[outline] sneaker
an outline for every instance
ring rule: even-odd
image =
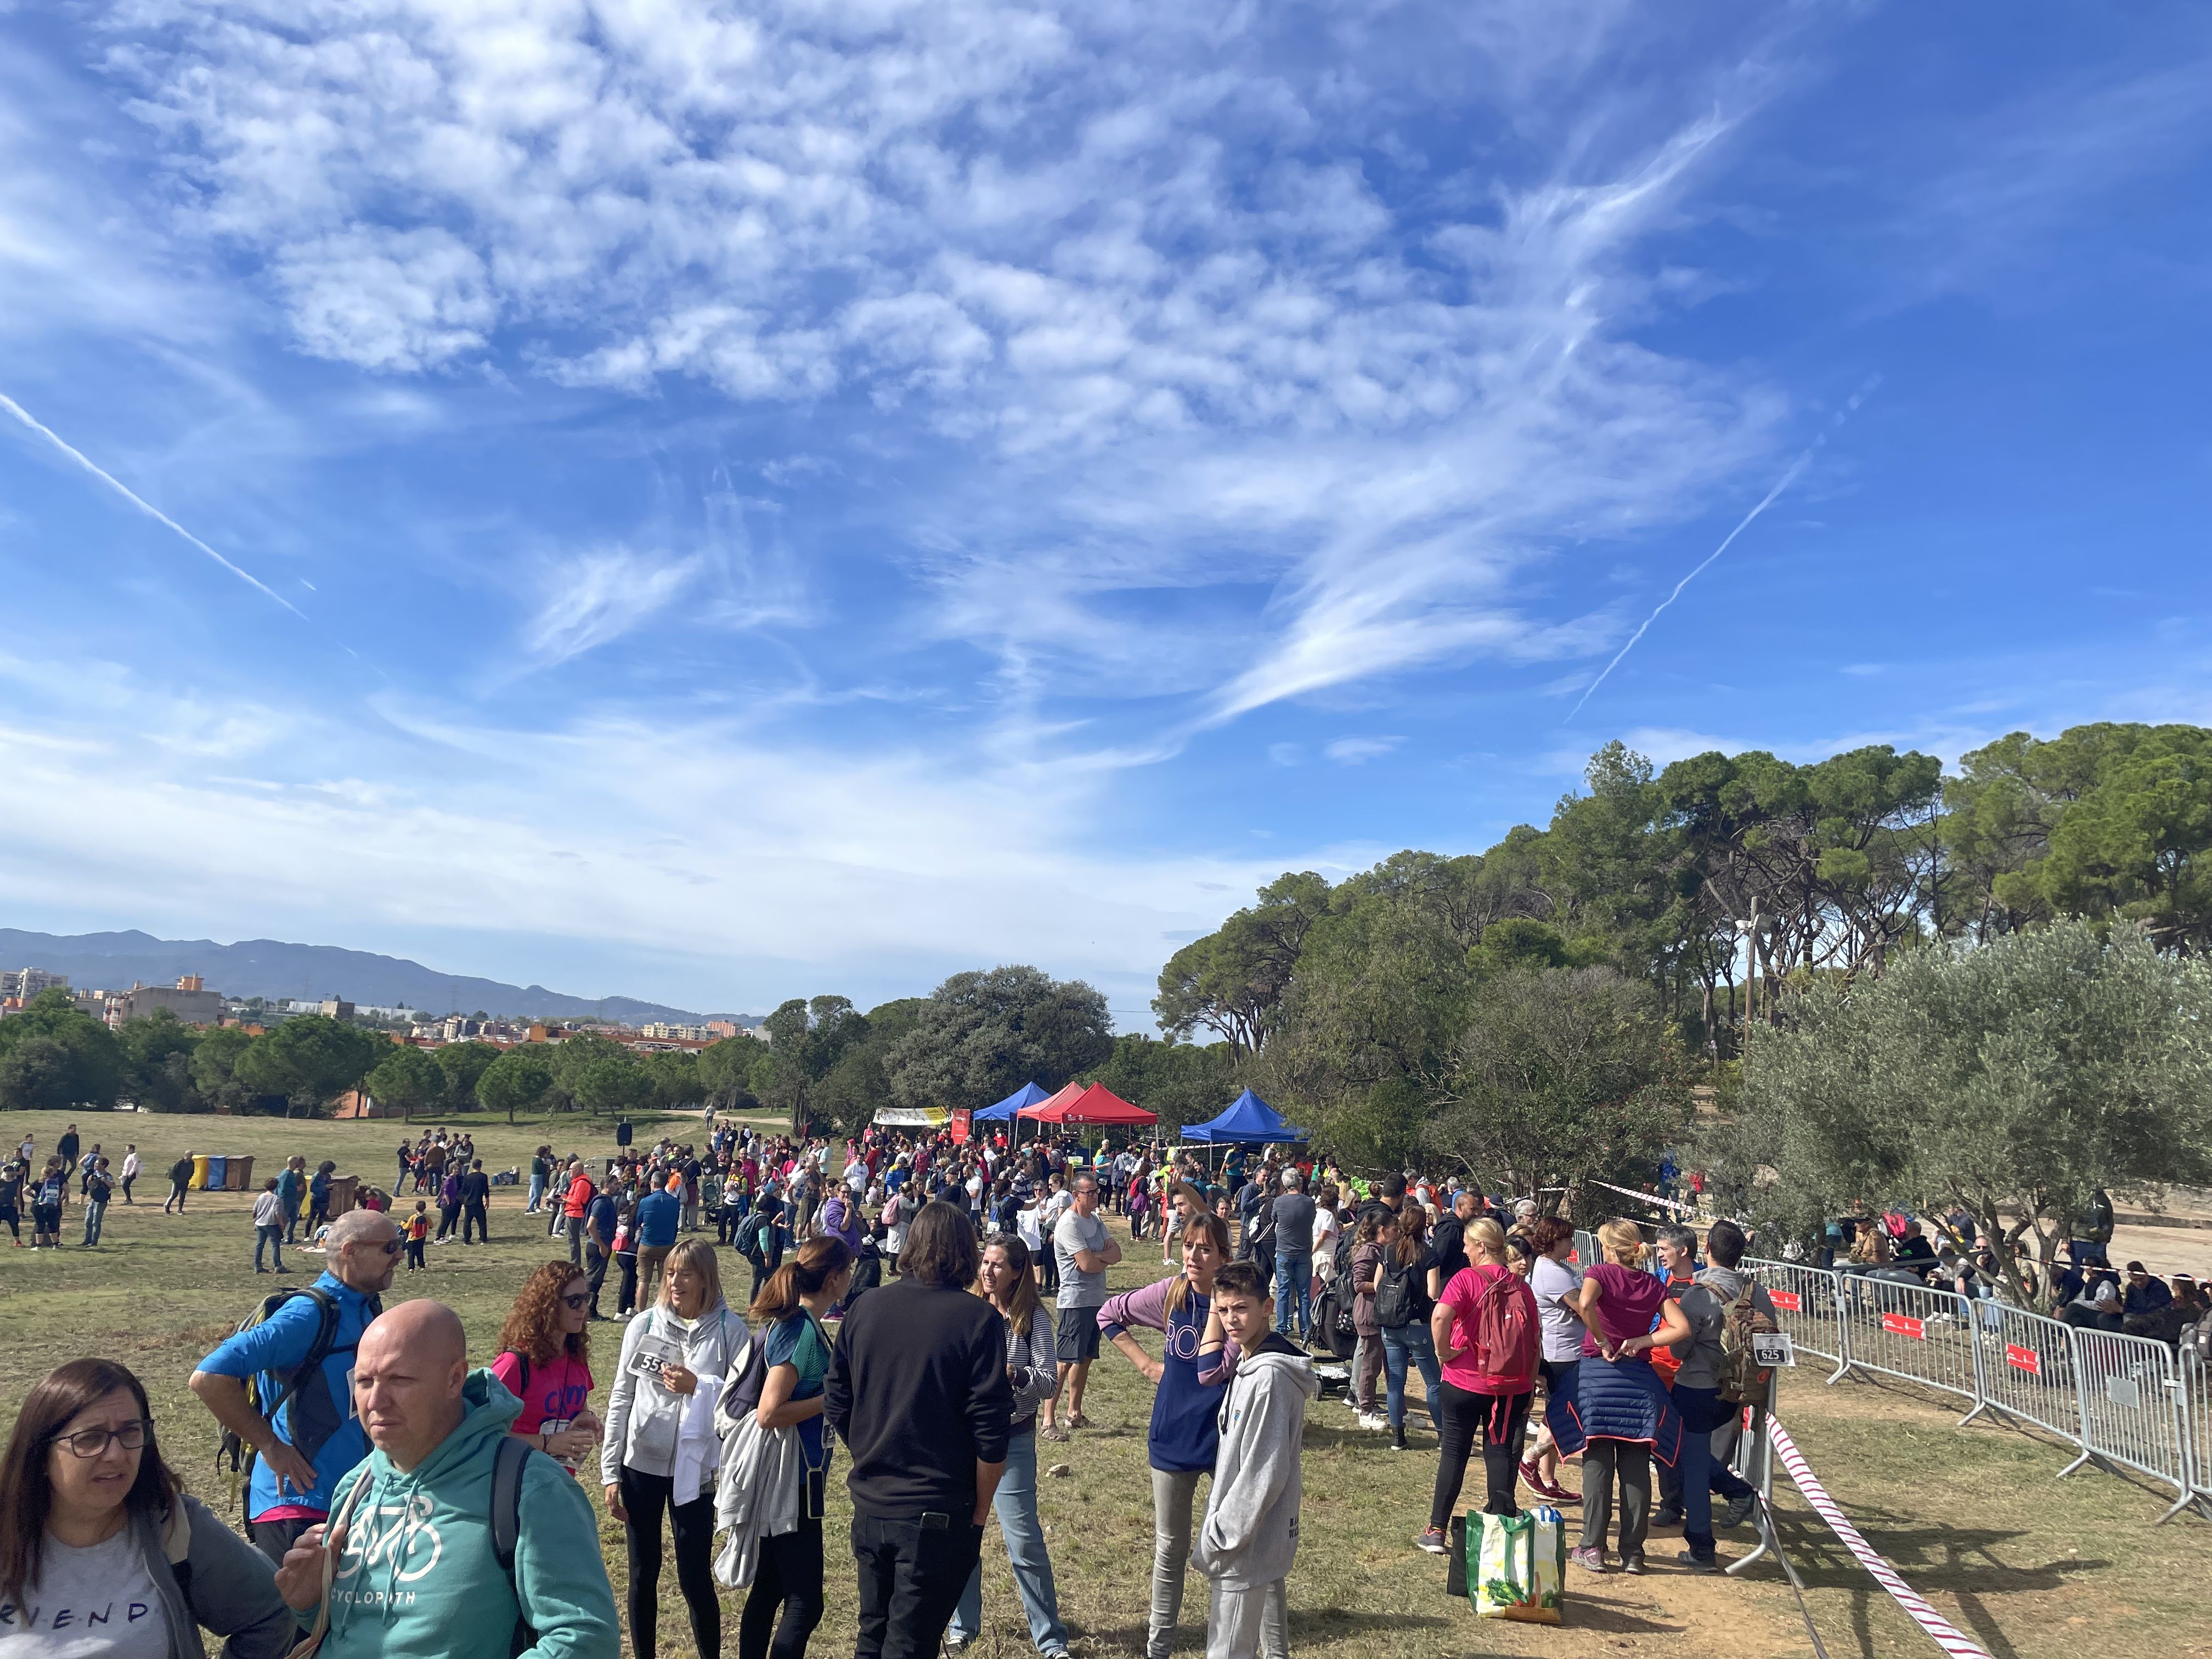
[[[1718,1518],[1720,1526],[1733,1528],[1741,1525],[1751,1517],[1756,1509],[1757,1500],[1755,1492],[1748,1492],[1729,1501]]]
[[[1677,1560],[1691,1572],[1709,1575],[1718,1574],[1722,1569],[1717,1555],[1702,1555],[1693,1551],[1684,1551],[1678,1554]]]
[[[1403,1452],[1408,1450],[1408,1446],[1405,1429],[1401,1425],[1391,1430],[1389,1449],[1394,1452]]]
[[[1638,1577],[1644,1573],[1646,1565],[1644,1554],[1640,1552],[1632,1554],[1623,1554],[1620,1569],[1624,1573]]]
[[[1593,1547],[1574,1548],[1570,1553],[1570,1561],[1595,1574],[1605,1574],[1611,1571],[1602,1550]]]
[[[1379,1413],[1363,1413],[1359,1419],[1359,1426],[1363,1429],[1376,1431],[1384,1431],[1389,1427],[1386,1415]]]
[[[1661,1527],[1678,1526],[1683,1522],[1683,1510],[1680,1505],[1672,1504],[1662,1504],[1653,1513],[1650,1519],[1650,1525]]]
[[[1445,1532],[1442,1528],[1428,1528],[1423,1530],[1417,1539],[1417,1545],[1422,1551],[1437,1555],[1443,1555],[1448,1553],[1448,1542]]]
[[[1520,1479],[1541,1495],[1546,1482],[1536,1463],[1532,1459],[1524,1459],[1518,1466]]]

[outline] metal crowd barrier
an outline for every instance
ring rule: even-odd
[[[1960,1425],[1985,1415],[2036,1426],[2074,1445],[2077,1454],[2060,1478],[2090,1464],[2135,1471],[2177,1491],[2161,1522],[2193,1504],[2212,1517],[2212,1364],[2153,1339],[2071,1325],[2005,1304],[1856,1273],[1834,1272],[1791,1263],[1747,1259],[1743,1265],[1774,1298],[1778,1322],[1800,1352],[1836,1363],[1831,1385],[1856,1372],[1883,1375],[1945,1392],[1970,1403]],[[1752,1479],[1743,1460],[1766,1455],[1759,1435],[1738,1446],[1739,1472]]]
[[[1578,1266],[1586,1270],[1605,1260],[1601,1248],[1594,1232],[1578,1229],[1574,1235],[1573,1258]]]

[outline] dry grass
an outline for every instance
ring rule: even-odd
[[[1950,1427],[1955,1414],[1897,1391],[1854,1382],[1827,1390],[1810,1371],[1793,1374],[1784,1393],[1784,1418],[1829,1489],[1911,1583],[2002,1659],[2078,1659],[2085,1641],[2142,1654],[2212,1656],[2212,1620],[2203,1610],[2206,1523],[2189,1517],[2155,1528],[2156,1495],[2103,1474],[2055,1480],[2066,1459],[2052,1447],[2007,1430]],[[1443,1563],[1414,1549],[1434,1473],[1433,1438],[1417,1426],[1412,1452],[1395,1455],[1332,1401],[1311,1413],[1305,1443],[1305,1545],[1291,1585],[1296,1649],[1350,1656],[1726,1653],[1753,1659],[1811,1653],[1791,1593],[1771,1565],[1756,1566],[1745,1582],[1693,1578],[1672,1569],[1674,1538],[1655,1536],[1647,1578],[1571,1577],[1568,1624],[1557,1629],[1480,1621],[1443,1594]],[[169,1455],[202,1496],[228,1501],[210,1469],[216,1436],[184,1386],[195,1360],[274,1281],[251,1274],[252,1232],[245,1195],[196,1196],[185,1218],[160,1214],[163,1181],[146,1179],[136,1209],[112,1208],[102,1249],[33,1254],[0,1247],[0,1405],[9,1405],[52,1364],[88,1352],[122,1354],[147,1379]],[[1071,1473],[1040,1484],[1066,1621],[1085,1655],[1141,1655],[1149,1581],[1151,1516],[1144,1449],[1150,1389],[1109,1349],[1100,1362],[1087,1410],[1101,1426],[1044,1453]],[[186,1145],[255,1152],[270,1169],[289,1150],[387,1177],[398,1126],[114,1116],[79,1119],[88,1142],[137,1140],[156,1171]],[[1813,1614],[1831,1655],[1928,1655],[1936,1652],[1790,1493],[1780,1505],[1786,1546],[1809,1584]],[[428,1273],[398,1277],[394,1296],[436,1295],[459,1310],[484,1358],[514,1287],[550,1252],[539,1225],[520,1218],[521,1188],[495,1190],[491,1246],[434,1248]],[[994,1532],[986,1545],[986,1632],[977,1659],[1016,1659],[1029,1650],[1025,1628]],[[538,1140],[591,1149],[583,1124],[471,1124],[489,1166],[522,1164]],[[844,1569],[842,1488],[833,1482],[829,1612],[814,1650],[843,1653],[853,1639],[852,1574]],[[690,1653],[672,1569],[663,1595],[663,1648],[672,1659]],[[1113,1276],[1118,1287],[1157,1275],[1158,1257],[1144,1246]],[[1205,1596],[1193,1581],[1181,1647],[1199,1651]],[[60,1120],[12,1114],[0,1134],[31,1129],[50,1147]],[[618,1587],[623,1565],[620,1528],[602,1530]],[[598,1327],[604,1373],[617,1327]],[[725,1648],[734,1653],[736,1601],[726,1606]]]

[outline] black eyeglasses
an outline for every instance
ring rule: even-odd
[[[588,1292],[572,1295],[566,1295],[562,1297],[564,1306],[572,1310],[581,1310],[587,1305],[589,1299]]]
[[[154,1426],[150,1419],[136,1419],[113,1429],[103,1427],[89,1429],[69,1435],[56,1435],[52,1443],[65,1448],[78,1459],[95,1459],[106,1452],[112,1440],[127,1450],[139,1450],[146,1444]]]

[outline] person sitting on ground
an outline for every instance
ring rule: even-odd
[[[2149,1273],[2141,1261],[2128,1261],[2121,1304],[2122,1329],[2128,1334],[2168,1340],[2166,1313],[2175,1301],[2173,1291],[2164,1280]]]
[[[596,1517],[580,1486],[555,1459],[526,1449],[513,1513],[518,1533],[511,1564],[499,1559],[487,1510],[500,1452],[520,1406],[489,1371],[468,1368],[462,1322],[448,1306],[424,1297],[381,1315],[362,1337],[353,1377],[359,1416],[374,1450],[337,1485],[331,1522],[311,1527],[287,1554],[276,1577],[278,1590],[312,1633],[323,1633],[315,1659],[386,1659],[393,1655],[434,1655],[455,1659],[617,1659],[621,1644],[612,1593],[600,1554]],[[404,1515],[407,1525],[392,1530],[385,1517]]]
[[[72,1659],[183,1659],[203,1653],[202,1630],[226,1638],[223,1659],[282,1659],[296,1640],[296,1626],[276,1587],[270,1562],[204,1504],[186,1496],[161,1454],[144,1386],[131,1371],[109,1360],[84,1358],[69,1362],[33,1385],[20,1410],[0,1469],[0,1654],[68,1655]]]

